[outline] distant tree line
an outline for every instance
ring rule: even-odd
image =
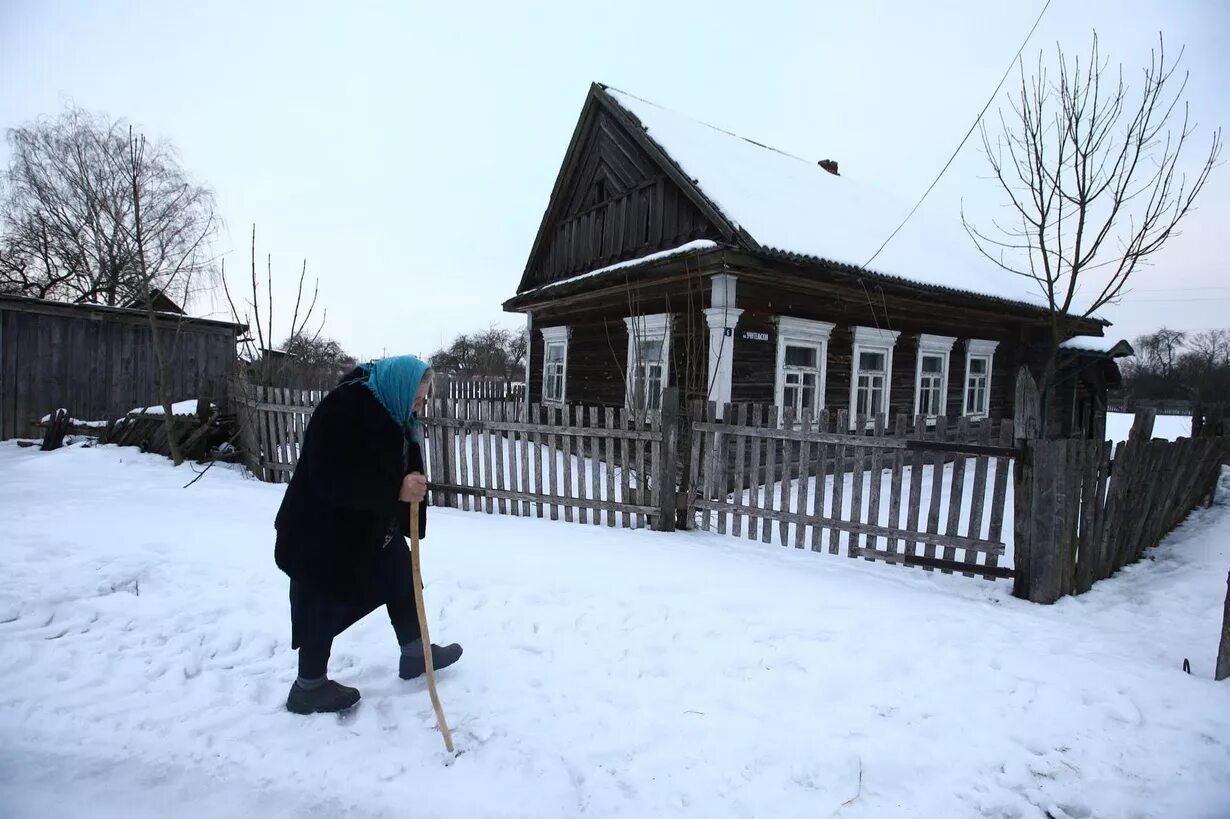
[[[441,375],[465,378],[478,376],[497,377],[512,380],[524,379],[524,368],[528,347],[528,335],[524,330],[516,331],[493,326],[485,330],[458,335],[451,343],[430,355],[430,362],[434,370]]]
[[[1136,338],[1134,344],[1136,355],[1122,364],[1124,396],[1130,399],[1191,401],[1197,407],[1230,404],[1230,329],[1214,329],[1192,334],[1163,327],[1156,331]]]

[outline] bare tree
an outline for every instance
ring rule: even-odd
[[[453,373],[466,377],[484,376],[515,380],[523,369],[528,347],[528,336],[524,330],[515,331],[493,326],[479,332],[459,335],[447,346],[435,351],[429,358],[433,368],[442,373]]]
[[[172,389],[177,348],[184,316],[177,317],[173,328],[166,326],[166,316],[156,308],[155,295],[161,293],[186,303],[196,283],[217,278],[207,252],[208,243],[216,231],[217,221],[210,192],[191,183],[162,147],[151,147],[144,136],[136,134],[129,128],[128,151],[123,173],[130,197],[119,204],[127,212],[124,219],[115,217],[135,253],[134,263],[125,272],[124,287],[136,289],[138,299],[147,315],[158,376],[158,398],[164,412],[171,459],[177,466],[184,461],[174,426]]]
[[[1122,68],[1112,73],[1100,54],[1095,33],[1088,58],[1071,60],[1057,47],[1057,78],[1052,78],[1040,55],[1035,75],[1027,79],[1021,64],[1021,84],[1007,113],[1001,109],[999,133],[993,138],[983,124],[983,146],[995,179],[1007,196],[1009,218],[980,229],[963,220],[979,251],[1003,269],[1033,281],[1050,312],[1050,339],[1038,383],[1044,409],[1055,378],[1059,346],[1077,321],[1094,316],[1101,308],[1118,300],[1136,270],[1163,247],[1192,207],[1220,155],[1221,129],[1213,130],[1210,147],[1189,174],[1182,163],[1195,130],[1184,95],[1188,75],[1177,72],[1183,54],[1169,62],[1161,38],[1134,91],[1124,79]]]
[[[171,283],[150,278],[151,269],[164,269],[157,264],[140,266],[132,183],[132,129],[124,120],[98,115],[70,106],[61,115],[10,130],[7,135],[11,156],[0,207],[0,288],[45,298],[118,305],[140,302],[146,283],[170,293]],[[212,193],[188,179],[170,143],[147,143],[142,138],[140,183],[150,244],[145,250],[152,256],[184,256],[184,246],[193,242],[201,212],[213,213]]]
[[[287,337],[283,342],[281,348],[289,359],[287,370],[303,385],[324,385],[332,383],[355,367],[357,363],[355,357],[346,352],[338,341],[318,334],[315,336],[303,335]]]
[[[262,283],[257,271],[256,228],[253,224],[251,239],[250,274],[251,299],[245,302],[243,313],[237,306],[225,278],[225,260],[223,264],[222,283],[232,316],[236,322],[247,326],[249,333],[240,339],[238,354],[246,378],[262,385],[284,382],[288,374],[287,349],[275,350],[273,346],[275,337],[272,260],[271,253],[266,257],[265,297],[263,303],[260,294]],[[316,307],[319,290],[319,279],[314,282],[310,300],[304,304],[304,286],[306,279],[306,260],[304,260],[297,286],[295,301],[290,319],[287,345],[312,346],[320,342],[328,311],[322,311],[321,320],[314,330],[309,329]]]

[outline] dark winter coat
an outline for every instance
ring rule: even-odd
[[[389,534],[408,535],[409,504],[397,500],[405,474],[425,471],[420,446],[406,437],[373,393],[361,382],[342,384],[329,393],[316,408],[306,430],[297,465],[276,518],[276,563],[290,578],[344,602],[366,601],[379,579],[380,554]],[[426,533],[426,507],[420,504],[420,535]]]

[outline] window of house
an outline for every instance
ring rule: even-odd
[[[972,339],[967,342],[966,373],[963,414],[978,418],[989,415],[989,404],[993,359],[998,342],[994,341]]]
[[[919,336],[914,415],[924,415],[930,421],[947,413],[948,374],[951,349],[956,338],[924,334]]]
[[[827,368],[827,354],[829,338],[834,325],[830,323],[782,316],[778,317],[776,385],[776,404],[784,409],[794,409],[797,418],[805,410],[818,411],[825,406],[824,392]]]
[[[899,333],[895,331],[855,326],[852,362],[850,426],[855,427],[858,416],[866,416],[870,424],[878,416],[887,419],[891,390],[891,380],[893,349]]]
[[[550,327],[541,329],[544,343],[543,388],[543,402],[561,404],[566,401],[566,371],[567,365],[568,327]]]
[[[657,314],[646,316],[624,318],[628,331],[628,357],[626,406],[635,409],[660,410],[662,394],[668,385],[671,314]]]

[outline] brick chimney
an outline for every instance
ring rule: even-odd
[[[818,162],[819,166],[826,171],[834,175],[839,175],[838,166],[838,162],[830,159],[823,159]]]

